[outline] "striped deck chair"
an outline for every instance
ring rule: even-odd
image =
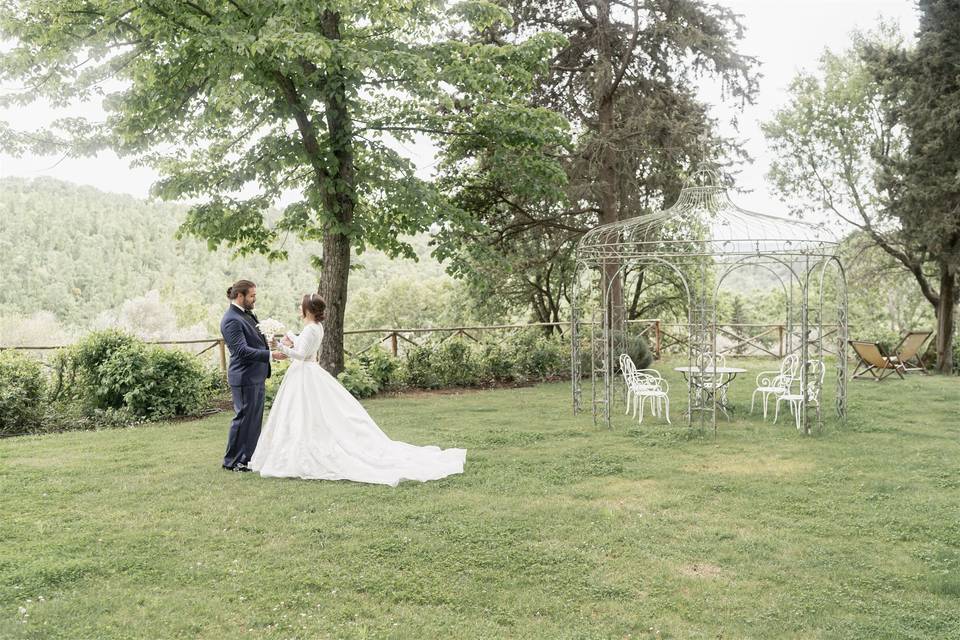
[[[928,330],[923,331],[910,331],[906,333],[894,350],[895,355],[892,358],[903,365],[906,372],[913,371],[920,371],[926,374],[927,370],[921,356],[921,349],[933,332]]]
[[[904,365],[895,358],[888,355],[878,343],[864,341],[848,340],[849,344],[853,349],[859,360],[852,376],[853,379],[862,378],[871,375],[876,381],[880,381],[895,373],[904,380],[903,372],[905,369]]]

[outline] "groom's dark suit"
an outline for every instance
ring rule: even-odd
[[[236,414],[231,424],[223,466],[230,468],[249,463],[260,435],[265,397],[265,381],[271,374],[270,358],[271,354],[267,341],[257,328],[258,321],[252,312],[242,310],[232,303],[221,320],[221,333],[231,356],[228,371],[228,382],[231,388],[234,408]]]

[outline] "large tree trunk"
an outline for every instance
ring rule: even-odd
[[[600,190],[599,207],[599,225],[609,224],[618,221],[617,186],[618,182],[613,140],[615,125],[615,96],[613,58],[610,40],[610,34],[612,27],[609,1],[603,0],[596,3],[597,13],[596,25],[598,55],[594,93],[597,104],[598,128],[599,132],[598,185]],[[607,303],[608,327],[612,331],[622,330],[622,322],[624,302],[619,260],[606,260],[603,267],[603,285]]]
[[[952,349],[954,330],[957,279],[955,275],[946,264],[941,264],[941,271],[939,299],[936,311],[937,319],[937,333],[936,340],[937,362],[936,368],[940,373],[951,374],[953,366]]]
[[[325,335],[320,357],[321,365],[335,377],[344,369],[344,323],[349,273],[351,244],[348,232],[353,220],[355,206],[356,182],[353,147],[353,124],[349,111],[345,80],[341,72],[333,72],[324,79],[324,108],[330,144],[337,162],[333,180],[335,192],[325,204],[338,222],[326,226],[323,236],[323,266],[318,291],[327,303],[324,325]],[[340,14],[327,11],[322,16],[323,31],[327,37],[334,40],[340,38]]]
[[[321,194],[323,209],[334,219],[323,228],[323,266],[317,292],[325,299],[326,305],[324,326],[325,334],[320,356],[320,363],[333,375],[339,374],[344,368],[343,342],[351,243],[349,233],[353,219],[356,195],[356,180],[353,149],[353,127],[348,105],[344,75],[336,71],[323,75],[310,60],[302,59],[301,63],[307,82],[312,82],[322,95],[330,148],[336,161],[335,166],[331,167],[321,146],[316,123],[311,116],[309,103],[299,91],[293,79],[278,70],[272,73],[296,121],[303,143],[305,153],[313,168],[317,193]],[[327,11],[322,16],[323,33],[330,39],[340,39],[340,15]]]
[[[618,213],[615,188],[616,182],[616,170],[611,138],[614,125],[613,97],[601,101],[599,112],[600,135],[602,147],[598,173],[598,181],[601,189],[599,222],[601,225],[613,223],[618,220]],[[624,307],[624,301],[621,272],[621,263],[617,258],[604,261],[602,283],[606,300],[607,319],[608,327],[612,332],[621,331]]]
[[[324,338],[320,358],[321,365],[335,377],[344,369],[344,324],[350,261],[350,239],[342,234],[326,231],[323,238],[323,266],[318,288],[318,292],[327,304],[324,323]]]

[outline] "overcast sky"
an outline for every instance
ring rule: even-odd
[[[917,17],[913,0],[719,0],[741,15],[747,32],[740,46],[742,52],[756,57],[762,62],[762,76],[757,102],[740,115],[740,135],[755,162],[740,174],[738,187],[752,191],[738,197],[738,203],[750,209],[777,214],[785,214],[785,208],[769,192],[764,181],[769,158],[759,125],[786,103],[786,90],[790,81],[800,69],[815,69],[818,58],[825,48],[840,50],[846,47],[852,30],[872,28],[880,15],[899,23],[903,34],[913,34],[917,26]],[[0,155],[0,176],[51,176],[105,190],[145,197],[155,176],[150,170],[131,167],[111,153],[104,153],[96,158],[63,160],[31,157],[17,159]],[[0,110],[0,120],[6,120],[17,128],[37,128],[53,116],[53,111],[38,105],[27,108]],[[86,105],[69,114],[96,117],[98,109]],[[727,110],[717,104],[716,115],[726,121]],[[432,161],[429,157],[416,158],[425,165]]]

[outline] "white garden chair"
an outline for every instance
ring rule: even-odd
[[[801,430],[801,404],[804,400],[803,389],[806,389],[806,402],[820,410],[820,397],[825,374],[825,364],[819,360],[810,360],[808,364],[808,372],[801,371],[799,377],[800,390],[794,394],[790,388],[783,394],[777,397],[774,423],[776,423],[779,413],[780,403],[785,401],[789,403],[798,430]]]
[[[636,414],[637,405],[631,401],[635,398],[638,403],[640,397],[636,395],[636,390],[647,385],[647,380],[642,376],[648,376],[660,381],[664,380],[661,375],[656,369],[637,369],[635,364],[632,359],[628,354],[621,354],[619,361],[626,388],[626,414],[630,413],[632,403]],[[660,404],[658,401],[654,409],[654,415],[659,415]]]
[[[770,395],[777,396],[789,393],[792,384],[797,375],[797,370],[799,366],[799,355],[791,354],[781,360],[779,371],[761,371],[756,378],[756,388],[752,395],[750,413],[754,410],[756,395],[762,394],[763,419],[766,420],[768,413],[768,404]]]
[[[651,413],[657,417],[664,409],[661,403],[665,404],[665,416],[668,424],[671,424],[669,413],[669,385],[656,371],[656,376],[638,370],[635,375],[631,378],[632,392],[636,399],[634,412],[639,414],[638,424],[642,424],[644,403],[646,399],[650,399]]]

